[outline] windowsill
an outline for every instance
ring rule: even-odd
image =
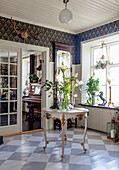
[[[117,110],[117,107],[113,107],[103,106],[94,105],[82,104],[81,103],[77,105],[79,105],[84,106],[97,108],[106,109]]]

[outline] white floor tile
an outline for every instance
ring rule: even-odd
[[[82,156],[78,155],[80,156],[76,155],[72,155],[71,154],[69,163],[74,164],[87,165],[91,165],[90,158],[89,156]]]
[[[50,158],[50,154],[44,154],[34,153],[29,157],[28,161],[33,162],[48,162],[49,158]]]
[[[16,150],[16,152],[27,153],[33,153],[37,147],[29,146],[23,146],[25,145],[22,146]]]

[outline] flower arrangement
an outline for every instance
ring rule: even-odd
[[[83,83],[81,80],[80,82],[77,78],[78,74],[77,72],[74,76],[70,77],[67,77],[65,74],[66,70],[68,69],[67,67],[63,67],[63,63],[62,62],[62,67],[59,67],[58,69],[57,76],[56,74],[57,81],[54,82],[54,83],[48,80],[47,80],[44,82],[43,83],[42,88],[46,87],[46,91],[51,90],[52,90],[49,95],[49,98],[52,94],[52,91],[55,90],[57,91],[57,95],[60,107],[60,109],[64,109],[68,110],[68,106],[70,102],[70,96],[73,90],[77,87],[82,85]],[[59,78],[60,71],[61,73],[62,72],[63,79],[62,82]]]

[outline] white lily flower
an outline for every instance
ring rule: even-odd
[[[78,97],[78,95],[76,94],[74,94],[74,98]]]
[[[84,84],[82,80],[80,82],[77,78],[76,81],[79,86]]]
[[[75,78],[78,77],[78,73],[77,72],[74,76]]]

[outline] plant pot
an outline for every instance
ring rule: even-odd
[[[96,104],[95,103],[95,96],[92,96],[92,105]]]
[[[37,83],[39,81],[37,80],[33,80],[33,83]]]

